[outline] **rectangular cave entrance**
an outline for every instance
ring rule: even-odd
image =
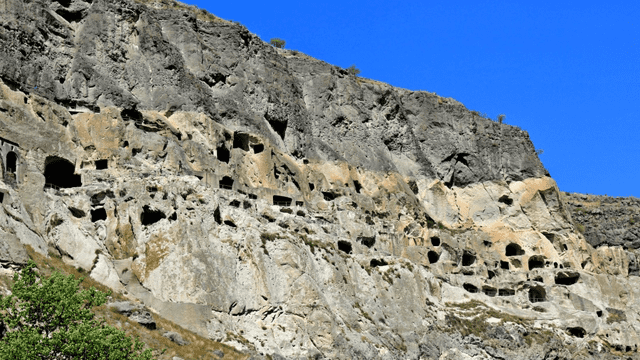
[[[228,176],[224,176],[219,182],[219,187],[222,189],[229,189],[229,190],[233,189],[233,185],[234,181],[231,177]]]
[[[287,197],[283,196],[275,195],[273,197],[273,203],[274,205],[283,206],[291,206],[292,200],[292,198]]]

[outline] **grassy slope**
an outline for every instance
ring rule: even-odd
[[[218,349],[224,353],[223,359],[234,359],[242,360],[247,359],[249,355],[241,353],[227,345],[205,338],[183,328],[172,322],[153,314],[157,329],[151,331],[104,305],[93,309],[99,319],[103,319],[108,324],[123,330],[127,335],[136,337],[153,349],[154,358],[161,360],[171,359],[175,356],[190,360],[221,359],[212,352]],[[29,257],[35,261],[40,271],[45,275],[49,275],[57,270],[66,275],[72,275],[76,278],[85,278],[80,286],[84,288],[94,287],[102,292],[110,292],[110,289],[92,279],[84,272],[64,263],[61,258],[53,256],[46,257],[36,252],[31,248],[27,246]],[[184,340],[188,341],[190,345],[180,346],[161,335],[167,331],[173,331],[181,335]],[[0,274],[0,289],[12,288],[12,277],[6,274]],[[108,301],[131,301],[121,294],[113,293]]]

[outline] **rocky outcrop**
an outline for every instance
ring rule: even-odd
[[[640,275],[640,200],[634,197],[612,197],[600,195],[593,195],[570,193],[563,193],[563,199],[568,206],[578,230],[583,233],[587,242],[595,247],[622,247],[628,258],[629,269],[628,274],[636,276]]]
[[[454,100],[423,92],[412,92],[348,74],[345,70],[294,52],[270,47],[242,26],[172,1],[6,1],[0,5],[0,131],[3,167],[0,229],[43,254],[52,253],[156,313],[193,331],[257,355],[291,358],[478,358],[613,358],[618,355],[636,356],[637,333],[638,277],[629,276],[629,256],[616,246],[593,248],[577,230],[563,196],[540,162],[525,131],[479,117]]]

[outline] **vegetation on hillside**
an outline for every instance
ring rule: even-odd
[[[0,297],[0,320],[2,324],[2,336],[0,340],[0,359],[71,359],[152,360],[151,349],[143,350],[144,344],[136,339],[127,336],[124,332],[95,319],[91,308],[102,305],[106,302],[106,294],[93,288],[80,290],[79,283],[83,280],[77,280],[71,275],[65,276],[56,270],[51,276],[41,276],[36,270],[36,264],[31,260],[21,272],[15,274],[11,295]]]

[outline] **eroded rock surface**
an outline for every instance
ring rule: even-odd
[[[423,92],[413,92],[349,75],[345,70],[291,51],[272,48],[242,26],[172,1],[6,1],[0,4],[0,147],[2,159],[0,230],[43,254],[51,252],[162,316],[200,334],[250,352],[279,358],[452,359],[637,358],[639,285],[628,253],[614,242],[595,248],[578,230],[561,193],[540,162],[525,131],[479,117],[454,100]],[[0,249],[1,256],[14,259],[21,251]]]

